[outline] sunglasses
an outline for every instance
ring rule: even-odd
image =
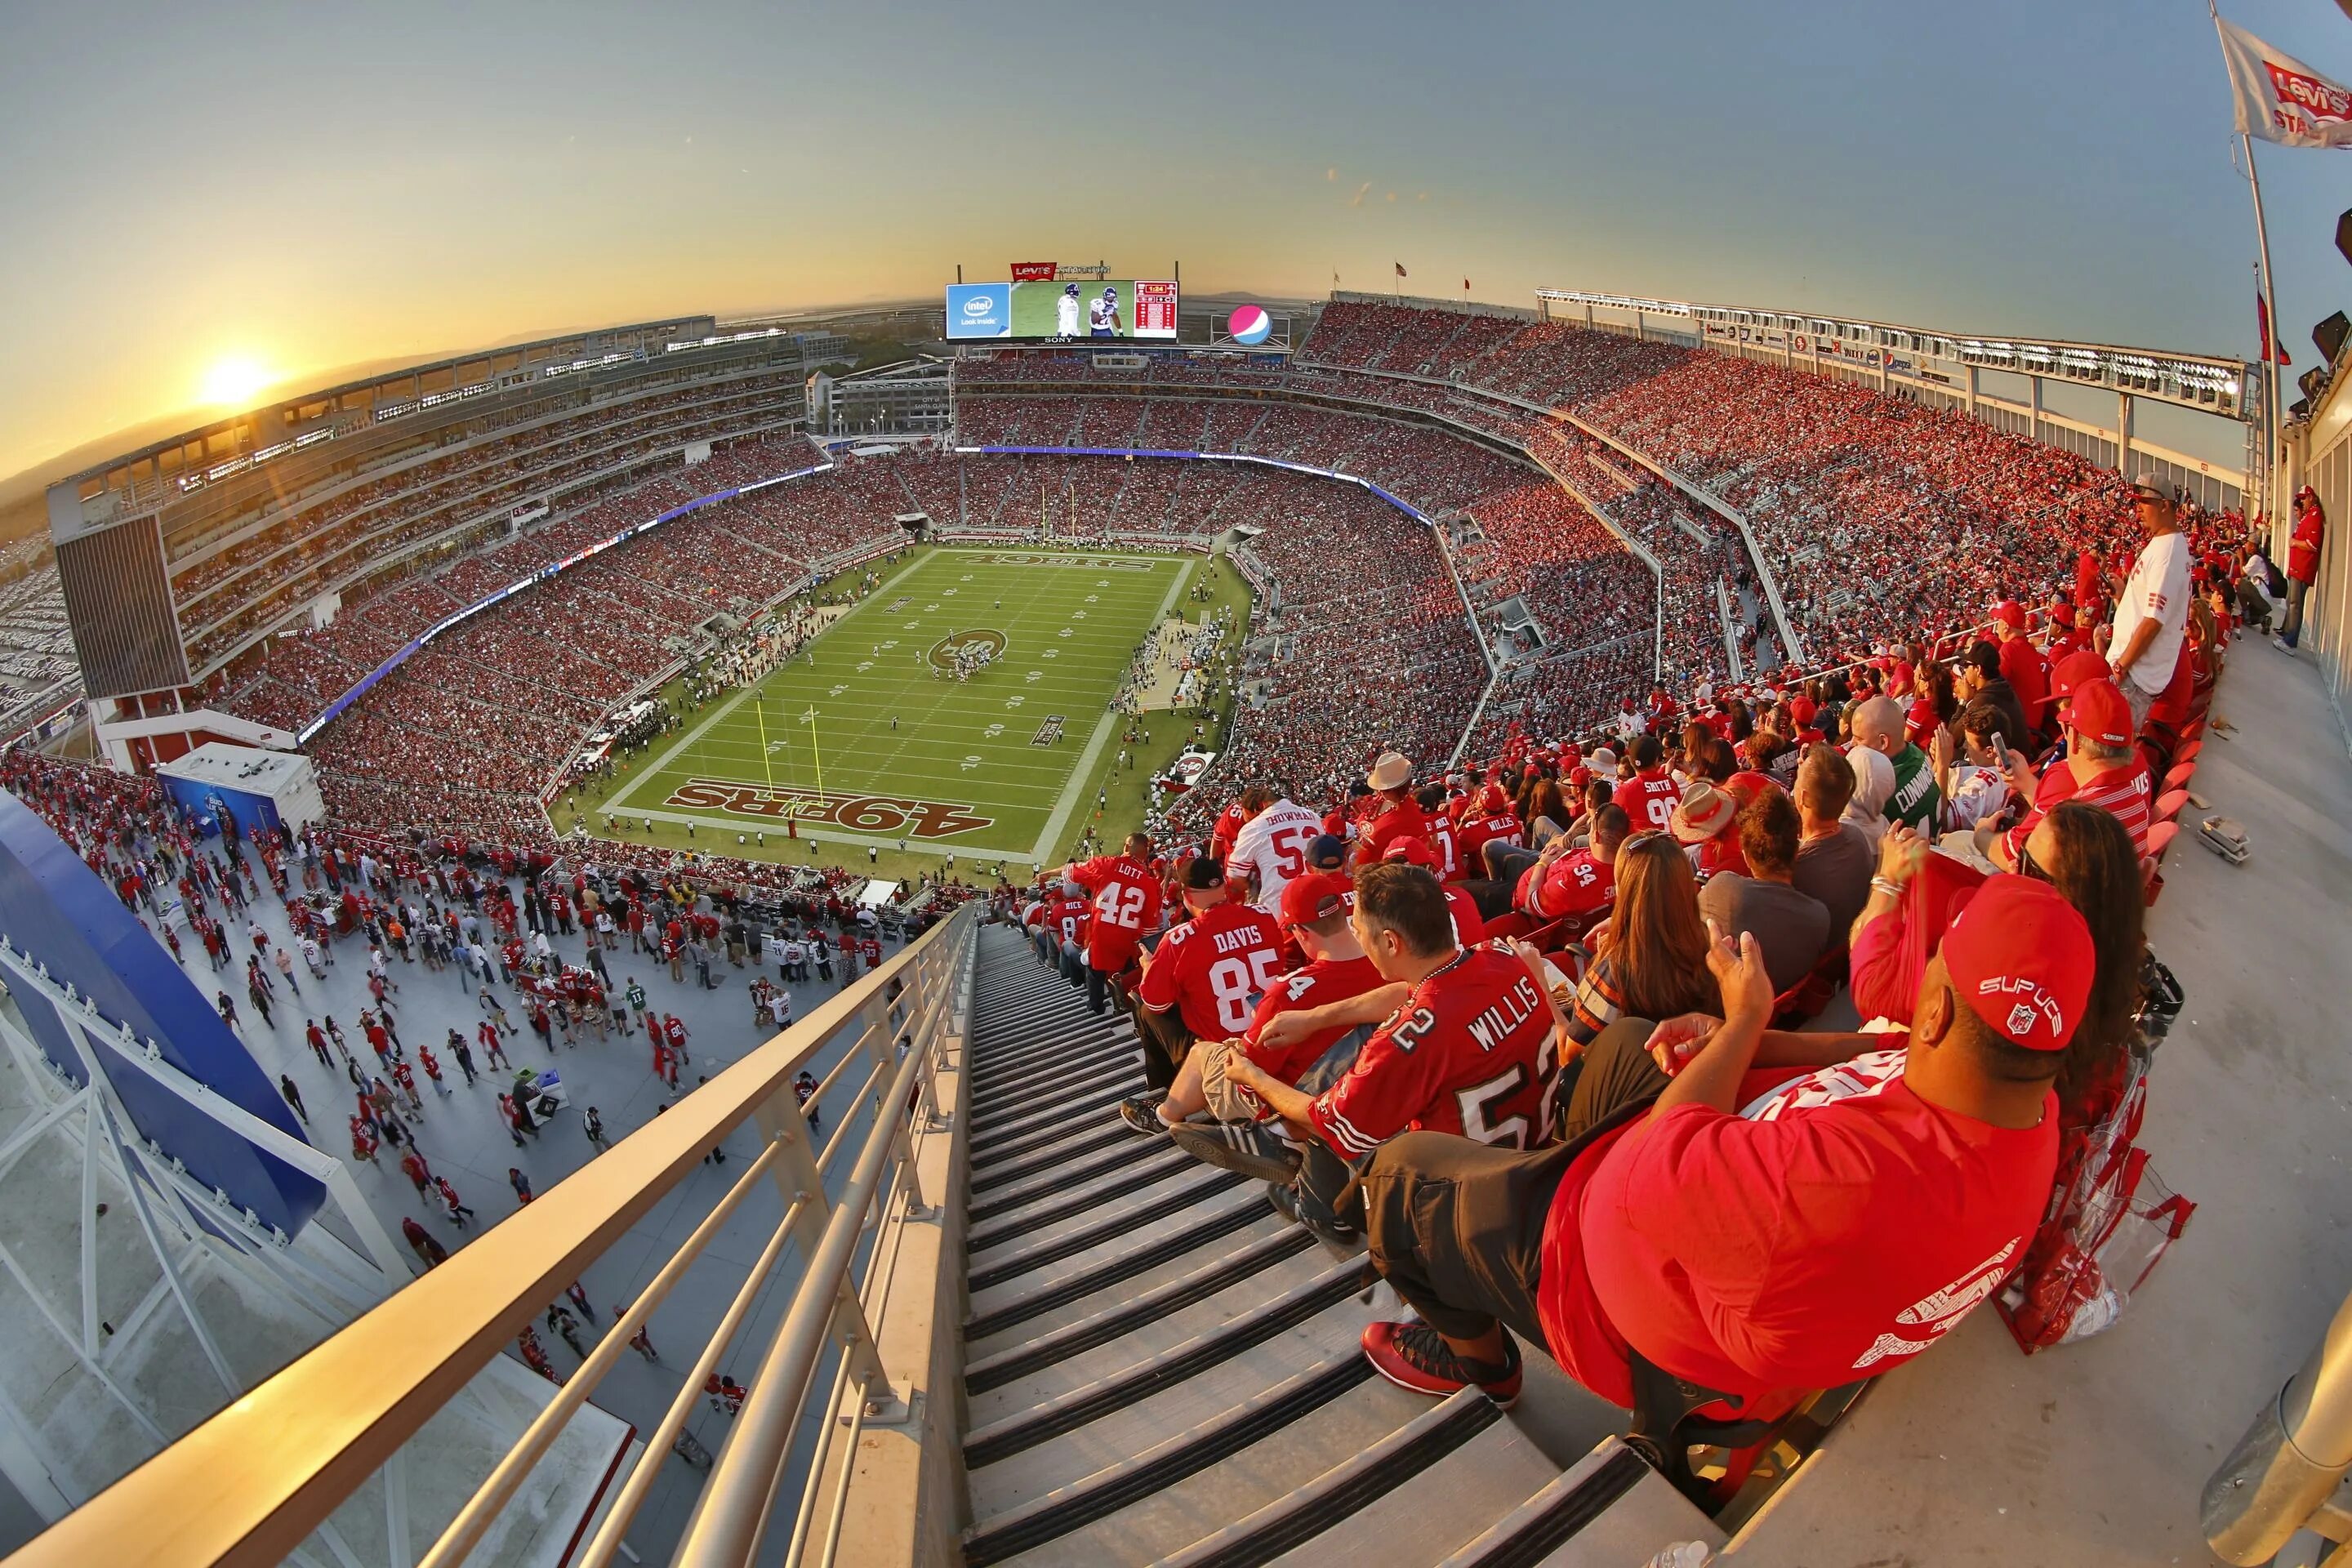
[[[2032,856],[2028,843],[2021,842],[2018,854],[2016,869],[2018,874],[2047,883],[2053,883],[2053,879],[2048,871]]]

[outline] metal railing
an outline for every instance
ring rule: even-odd
[[[763,1146],[447,1522],[421,1561],[427,1568],[456,1568],[482,1539],[656,1308],[761,1183],[782,1193],[782,1214],[614,1499],[568,1561],[577,1568],[604,1568],[624,1547],[624,1538],[711,1374],[791,1247],[803,1264],[776,1331],[764,1346],[733,1346],[759,1360],[740,1416],[710,1472],[674,1561],[701,1568],[749,1564],[788,1506],[777,1497],[827,1350],[841,1352],[835,1391],[860,1390],[852,1420],[823,1422],[785,1561],[834,1562],[851,1466],[828,1463],[856,1446],[859,1426],[903,1418],[904,1402],[881,1360],[854,1263],[871,1226],[932,1215],[914,1176],[912,1130],[944,1127],[933,1075],[961,1044],[977,920],[969,905],[560,1184],[110,1487],[9,1559],[7,1568],[185,1568],[191,1564],[276,1564],[296,1549],[573,1281],[747,1120],[759,1127]],[[845,1034],[851,1044],[803,1108],[793,1090],[799,1071]],[[827,1100],[837,1109],[835,1131],[821,1149],[813,1146],[808,1109]],[[852,1166],[837,1200],[827,1200],[825,1178],[845,1153]],[[866,1279],[890,1266],[885,1247],[869,1246]]]

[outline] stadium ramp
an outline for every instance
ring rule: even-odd
[[[1385,1383],[1358,1348],[1363,1325],[1401,1310],[1361,1251],[1341,1254],[1276,1212],[1263,1184],[1209,1166],[1125,1126],[1114,1107],[1143,1084],[1133,1026],[1116,1011],[1101,1017],[1010,928],[980,932],[970,1036],[962,1449],[969,1521],[961,1541],[966,1563],[1231,1565],[1330,1560],[1394,1565],[1636,1564],[1681,1540],[1724,1545],[1722,1531],[1616,1438],[1626,1420],[1530,1355],[1526,1394],[1509,1413],[1472,1389],[1437,1402]]]

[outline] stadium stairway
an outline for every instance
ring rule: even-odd
[[[1677,1541],[1723,1546],[1723,1533],[1615,1437],[1625,1420],[1531,1353],[1524,1397],[1508,1414],[1473,1389],[1436,1402],[1382,1381],[1358,1349],[1363,1324],[1400,1309],[1362,1253],[1340,1254],[1278,1215],[1262,1184],[1208,1166],[1124,1126],[1114,1106],[1141,1086],[1140,1054],[1127,1017],[1090,1016],[1083,999],[1010,927],[981,931],[971,1031],[964,1435],[968,1565],[1239,1564],[1339,1562],[1455,1568],[1585,1563],[1629,1568]]]

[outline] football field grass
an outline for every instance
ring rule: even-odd
[[[783,859],[793,839],[983,861],[1039,861],[1092,816],[1093,799],[1080,797],[1120,738],[1110,705],[1136,652],[1160,621],[1188,607],[1184,592],[1204,563],[1193,558],[1008,548],[933,549],[919,552],[782,668],[699,713],[668,746],[651,749],[594,811],[693,829],[695,846],[731,853],[738,835],[766,836],[765,855]],[[964,681],[940,672],[958,645],[993,648],[996,657]]]

